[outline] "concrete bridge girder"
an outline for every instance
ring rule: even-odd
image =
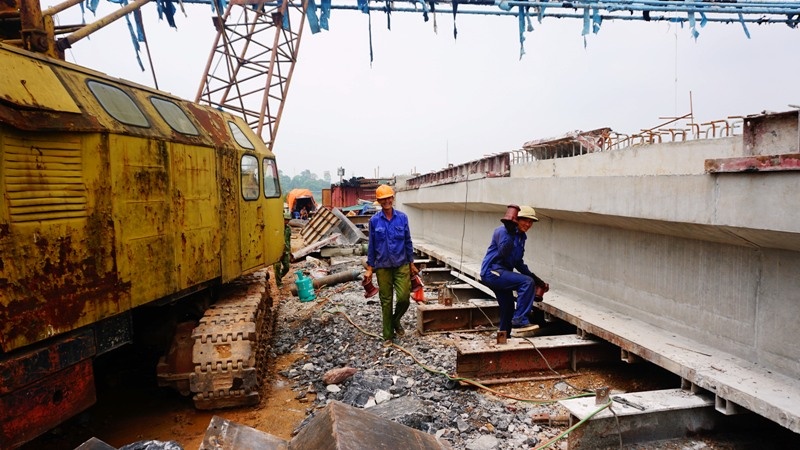
[[[746,149],[741,137],[646,146],[511,166],[511,176],[503,178],[482,178],[405,190],[398,185],[397,207],[410,215],[413,239],[447,257],[454,268],[460,268],[478,279],[479,265],[492,234],[509,203],[533,205],[541,219],[528,234],[526,257],[529,267],[552,286],[553,292],[627,316],[633,321],[710,349],[709,355],[724,355],[756,365],[741,371],[743,377],[758,378],[749,371],[756,367],[774,374],[769,384],[800,394],[800,347],[789,345],[800,332],[800,276],[800,177],[796,171],[757,173],[705,173],[705,160],[770,153],[757,145],[767,143],[785,151],[797,151],[797,116],[779,121],[787,136],[768,139],[748,136]],[[665,368],[706,389],[719,383],[720,405],[741,405],[800,433],[799,412],[772,398],[772,394],[744,389],[741,381],[715,378],[713,371],[697,374],[689,365],[676,365],[635,346],[629,352],[649,360],[657,359]],[[757,121],[749,124],[745,126],[771,134],[770,127]]]

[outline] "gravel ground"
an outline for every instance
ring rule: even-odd
[[[457,450],[500,450],[531,449],[549,442],[568,427],[568,411],[555,401],[602,387],[609,387],[612,393],[679,387],[678,378],[657,368],[637,372],[626,364],[621,368],[581,370],[577,373],[544,373],[535,375],[550,376],[550,380],[512,383],[494,386],[488,391],[450,381],[447,375],[455,372],[456,355],[455,344],[458,340],[494,339],[494,332],[466,333],[419,334],[416,330],[416,305],[414,301],[403,319],[406,336],[395,339],[395,346],[385,347],[379,335],[382,324],[378,296],[366,299],[359,280],[319,289],[316,300],[304,303],[294,298],[281,302],[273,347],[275,355],[300,352],[304,355],[280,373],[292,382],[296,397],[307,405],[307,417],[298,430],[330,401],[337,400],[353,406],[365,408],[410,427],[432,434]],[[699,437],[645,444],[613,446],[628,449],[721,449],[782,448],[766,446],[762,435],[746,434],[745,438]],[[294,266],[292,272],[300,268],[310,274],[326,275],[328,270],[324,262],[311,258]],[[352,376],[336,383],[326,384],[322,377],[332,369],[351,368]],[[546,448],[567,449],[566,439],[561,439]]]
[[[306,355],[280,374],[293,381],[298,398],[307,399],[309,417],[332,400],[363,408],[385,407],[400,399],[417,399],[423,407],[413,413],[393,418],[400,423],[435,435],[457,449],[527,449],[556,435],[561,430],[532,422],[534,415],[559,415],[555,405],[540,406],[483,394],[470,387],[453,386],[446,375],[455,372],[456,353],[454,342],[459,339],[489,339],[489,334],[457,333],[420,336],[416,330],[416,307],[414,301],[402,320],[407,335],[395,339],[395,346],[385,347],[378,334],[382,324],[378,296],[366,299],[359,280],[319,290],[317,300],[307,303],[287,301],[282,303],[273,348],[277,355],[300,350]],[[336,384],[324,384],[323,375],[330,370],[345,367],[357,369],[352,376]]]

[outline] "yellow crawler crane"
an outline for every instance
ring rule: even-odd
[[[0,448],[16,448],[95,403],[92,359],[133,340],[137,311],[185,304],[208,314],[188,327],[192,343],[190,370],[181,374],[166,370],[172,377],[184,377],[201,408],[258,402],[258,367],[266,350],[257,346],[258,332],[268,326],[270,300],[265,289],[265,269],[280,258],[283,248],[283,208],[275,156],[240,117],[0,42],[0,67],[14,69],[0,71],[0,222]],[[216,287],[212,301],[196,294]]]

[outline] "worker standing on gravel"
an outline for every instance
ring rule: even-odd
[[[512,328],[524,331],[532,328],[529,318],[535,294],[535,287],[539,285],[541,293],[550,289],[548,284],[531,272],[523,260],[527,233],[533,223],[538,221],[533,207],[509,205],[509,210],[515,214],[508,214],[501,220],[503,224],[494,230],[491,241],[481,266],[481,281],[494,292],[499,306],[500,317],[499,330],[510,334]],[[513,291],[517,291],[516,306]],[[536,301],[541,301],[542,297],[537,297]]]
[[[381,208],[369,221],[369,239],[365,279],[370,280],[374,271],[377,276],[379,296],[381,302],[384,344],[391,344],[395,335],[401,337],[405,334],[401,323],[401,319],[409,307],[411,284],[411,277],[419,272],[413,262],[414,258],[412,243],[407,215],[393,208],[394,192],[389,185],[380,185],[376,190],[376,198]],[[393,297],[396,297],[396,304],[393,309]]]

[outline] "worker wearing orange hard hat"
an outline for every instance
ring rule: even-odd
[[[376,198],[381,208],[369,221],[369,238],[365,279],[370,281],[374,271],[377,276],[378,290],[382,311],[382,335],[385,344],[391,344],[395,336],[402,337],[405,333],[400,321],[409,307],[411,288],[411,276],[416,275],[418,271],[414,263],[413,247],[407,214],[393,208],[394,191],[389,185],[380,185],[376,190]],[[396,298],[396,305],[393,304],[393,297]]]
[[[510,335],[512,328],[524,331],[535,328],[530,322],[529,317],[534,301],[541,301],[543,293],[549,290],[549,285],[531,271],[523,260],[527,234],[534,222],[539,220],[533,207],[527,206],[508,205],[507,214],[500,220],[503,224],[494,230],[491,241],[481,265],[481,281],[495,293],[500,312],[499,331],[504,331]],[[514,291],[518,292],[515,305]]]

